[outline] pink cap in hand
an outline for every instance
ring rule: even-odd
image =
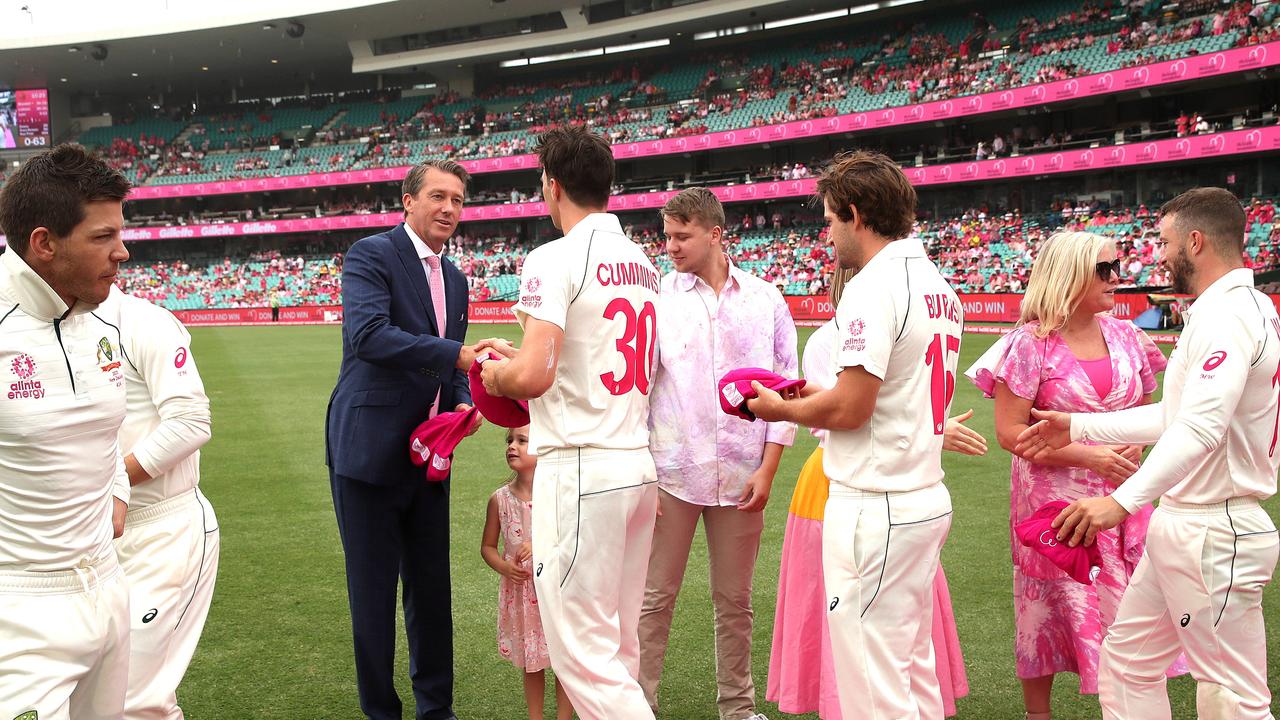
[[[487,356],[478,357],[469,370],[468,375],[473,404],[485,419],[497,425],[508,428],[522,427],[529,424],[530,420],[527,402],[488,394],[484,387],[481,377],[481,364],[489,360],[497,360],[500,356],[489,352]]]
[[[752,385],[753,380],[777,392],[782,392],[791,388],[802,388],[807,382],[803,379],[788,379],[771,371],[760,368],[747,367],[733,370],[725,374],[718,382],[718,396],[722,410],[727,414],[753,422],[756,418],[747,407],[747,401],[754,398],[758,395]]]
[[[441,413],[419,425],[410,436],[410,459],[417,466],[426,466],[426,480],[431,481],[443,481],[449,477],[454,450],[464,437],[478,409],[474,407],[468,410]]]
[[[1096,543],[1088,546],[1080,545],[1073,547],[1057,539],[1057,531],[1052,526],[1052,521],[1071,503],[1064,501],[1052,501],[1042,506],[1028,518],[1015,526],[1015,533],[1024,546],[1028,547],[1044,556],[1074,579],[1083,584],[1092,584],[1102,566],[1101,554]]]

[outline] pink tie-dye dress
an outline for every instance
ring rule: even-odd
[[[1034,464],[1014,455],[1011,468],[1010,540],[1014,567],[1015,652],[1017,677],[1027,679],[1067,672],[1079,674],[1082,694],[1096,694],[1099,652],[1106,629],[1113,620],[1122,595],[1141,556],[1152,507],[1148,506],[1114,529],[1097,535],[1104,566],[1093,585],[1081,584],[1015,538],[1011,528],[1049,501],[1104,496],[1113,488],[1100,476],[1086,469]],[[965,374],[989,397],[994,397],[995,382],[1003,382],[1014,395],[1033,402],[1033,408],[1069,412],[1107,412],[1136,406],[1157,387],[1155,375],[1166,367],[1166,359],[1147,335],[1130,322],[1106,315],[1097,316],[1110,355],[1112,380],[1110,392],[1101,398],[1078,359],[1055,332],[1044,339],[1035,338],[1036,322],[1021,326],[1000,340]],[[1187,671],[1180,659],[1170,674]]]

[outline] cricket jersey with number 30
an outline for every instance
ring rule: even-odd
[[[836,312],[836,335],[833,351],[833,366],[839,371],[858,366],[882,380],[872,417],[858,430],[831,430],[824,456],[824,471],[832,481],[853,489],[875,492],[906,492],[931,486],[942,480],[941,454],[946,418],[954,391],[964,313],[957,296],[928,257],[919,239],[909,238],[892,242],[871,259],[846,286]]]
[[[566,236],[534,249],[524,261],[516,315],[523,327],[528,317],[552,323],[566,332],[553,384],[546,394],[529,402],[531,422],[530,453],[541,454],[557,448],[589,447],[619,450],[648,448],[649,395],[657,354],[657,310],[660,276],[640,247],[625,235],[615,215],[595,212],[577,223]]]

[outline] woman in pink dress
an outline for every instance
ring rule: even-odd
[[[842,720],[827,624],[828,599],[821,582],[813,582],[822,575],[821,553],[823,517],[829,486],[822,464],[822,445],[805,462],[792,497],[784,536],[766,698],[776,703],[782,712],[793,714],[816,712],[825,720]],[[937,673],[947,716],[956,715],[955,700],[969,693],[946,577],[940,568],[935,577],[932,635]],[[813,332],[803,352],[803,372],[808,382],[831,388],[835,383],[833,356],[836,334],[833,320]],[[986,454],[986,440],[979,434],[961,424],[972,412],[948,421],[944,439],[944,449],[972,455]],[[837,268],[831,280],[831,305],[838,304],[844,285],[853,276],[851,271]],[[814,432],[821,438],[824,431]]]
[[[500,654],[523,672],[524,691],[529,719],[543,720],[545,699],[545,671],[550,665],[549,653],[540,617],[533,583],[531,563],[532,545],[531,531],[532,487],[537,458],[528,454],[529,427],[525,426],[507,431],[506,460],[515,475],[492,494],[489,502],[481,549],[482,558],[500,575],[497,641]],[[572,720],[573,709],[561,684],[556,680],[557,720]],[[498,550],[499,538],[502,543],[502,552]]]
[[[1042,247],[1032,269],[1017,328],[999,341],[966,373],[987,397],[994,397],[997,438],[1003,448],[1011,449],[1018,434],[1029,425],[1031,408],[1078,412],[1106,412],[1148,403],[1167,360],[1150,339],[1132,323],[1111,317],[1120,270],[1113,239],[1082,232],[1055,233]],[[1077,673],[1081,694],[1096,694],[1100,645],[1142,552],[1151,507],[1137,513],[1116,529],[1097,536],[1104,566],[1092,586],[1078,583],[1042,556],[1019,544],[1011,529],[1047,502],[1104,495],[1135,472],[1143,449],[1136,446],[1111,446],[1076,443],[1057,451],[1046,462],[1032,463],[1017,456],[1012,457],[1010,522],[1013,557],[1016,673],[1022,683],[1027,720],[1049,720],[1051,688],[1057,672]]]

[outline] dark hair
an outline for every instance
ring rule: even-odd
[[[683,190],[668,201],[659,213],[663,218],[671,217],[684,224],[696,219],[708,228],[717,227],[724,228],[726,223],[723,205],[713,192],[705,188],[695,187]]]
[[[412,168],[402,182],[402,195],[406,194],[416,197],[422,188],[427,172],[432,169],[451,174],[460,179],[463,185],[464,193],[469,182],[469,173],[460,163],[447,159],[431,159],[419,163]]]
[[[47,228],[54,236],[65,237],[85,219],[85,205],[102,200],[124,201],[131,187],[125,176],[79,144],[61,144],[29,159],[9,179],[0,193],[0,229],[6,234],[8,247],[22,256],[26,255],[31,234],[39,227]]]
[[[914,223],[917,200],[916,192],[897,164],[881,153],[861,151],[839,154],[817,180],[817,194],[828,202],[841,221],[849,222],[854,218],[850,206],[856,207],[863,223],[875,233],[890,240],[902,239],[910,234]]]
[[[613,155],[609,143],[604,137],[592,133],[583,127],[557,127],[540,134],[535,150],[543,170],[549,178],[554,178],[574,204],[587,208],[603,207],[607,205],[614,178],[615,168]]]
[[[1176,216],[1173,223],[1183,234],[1197,229],[1202,232],[1224,259],[1239,259],[1244,249],[1244,239],[1246,216],[1241,204],[1234,194],[1222,188],[1205,187],[1188,190],[1163,205],[1160,209],[1160,216]]]

